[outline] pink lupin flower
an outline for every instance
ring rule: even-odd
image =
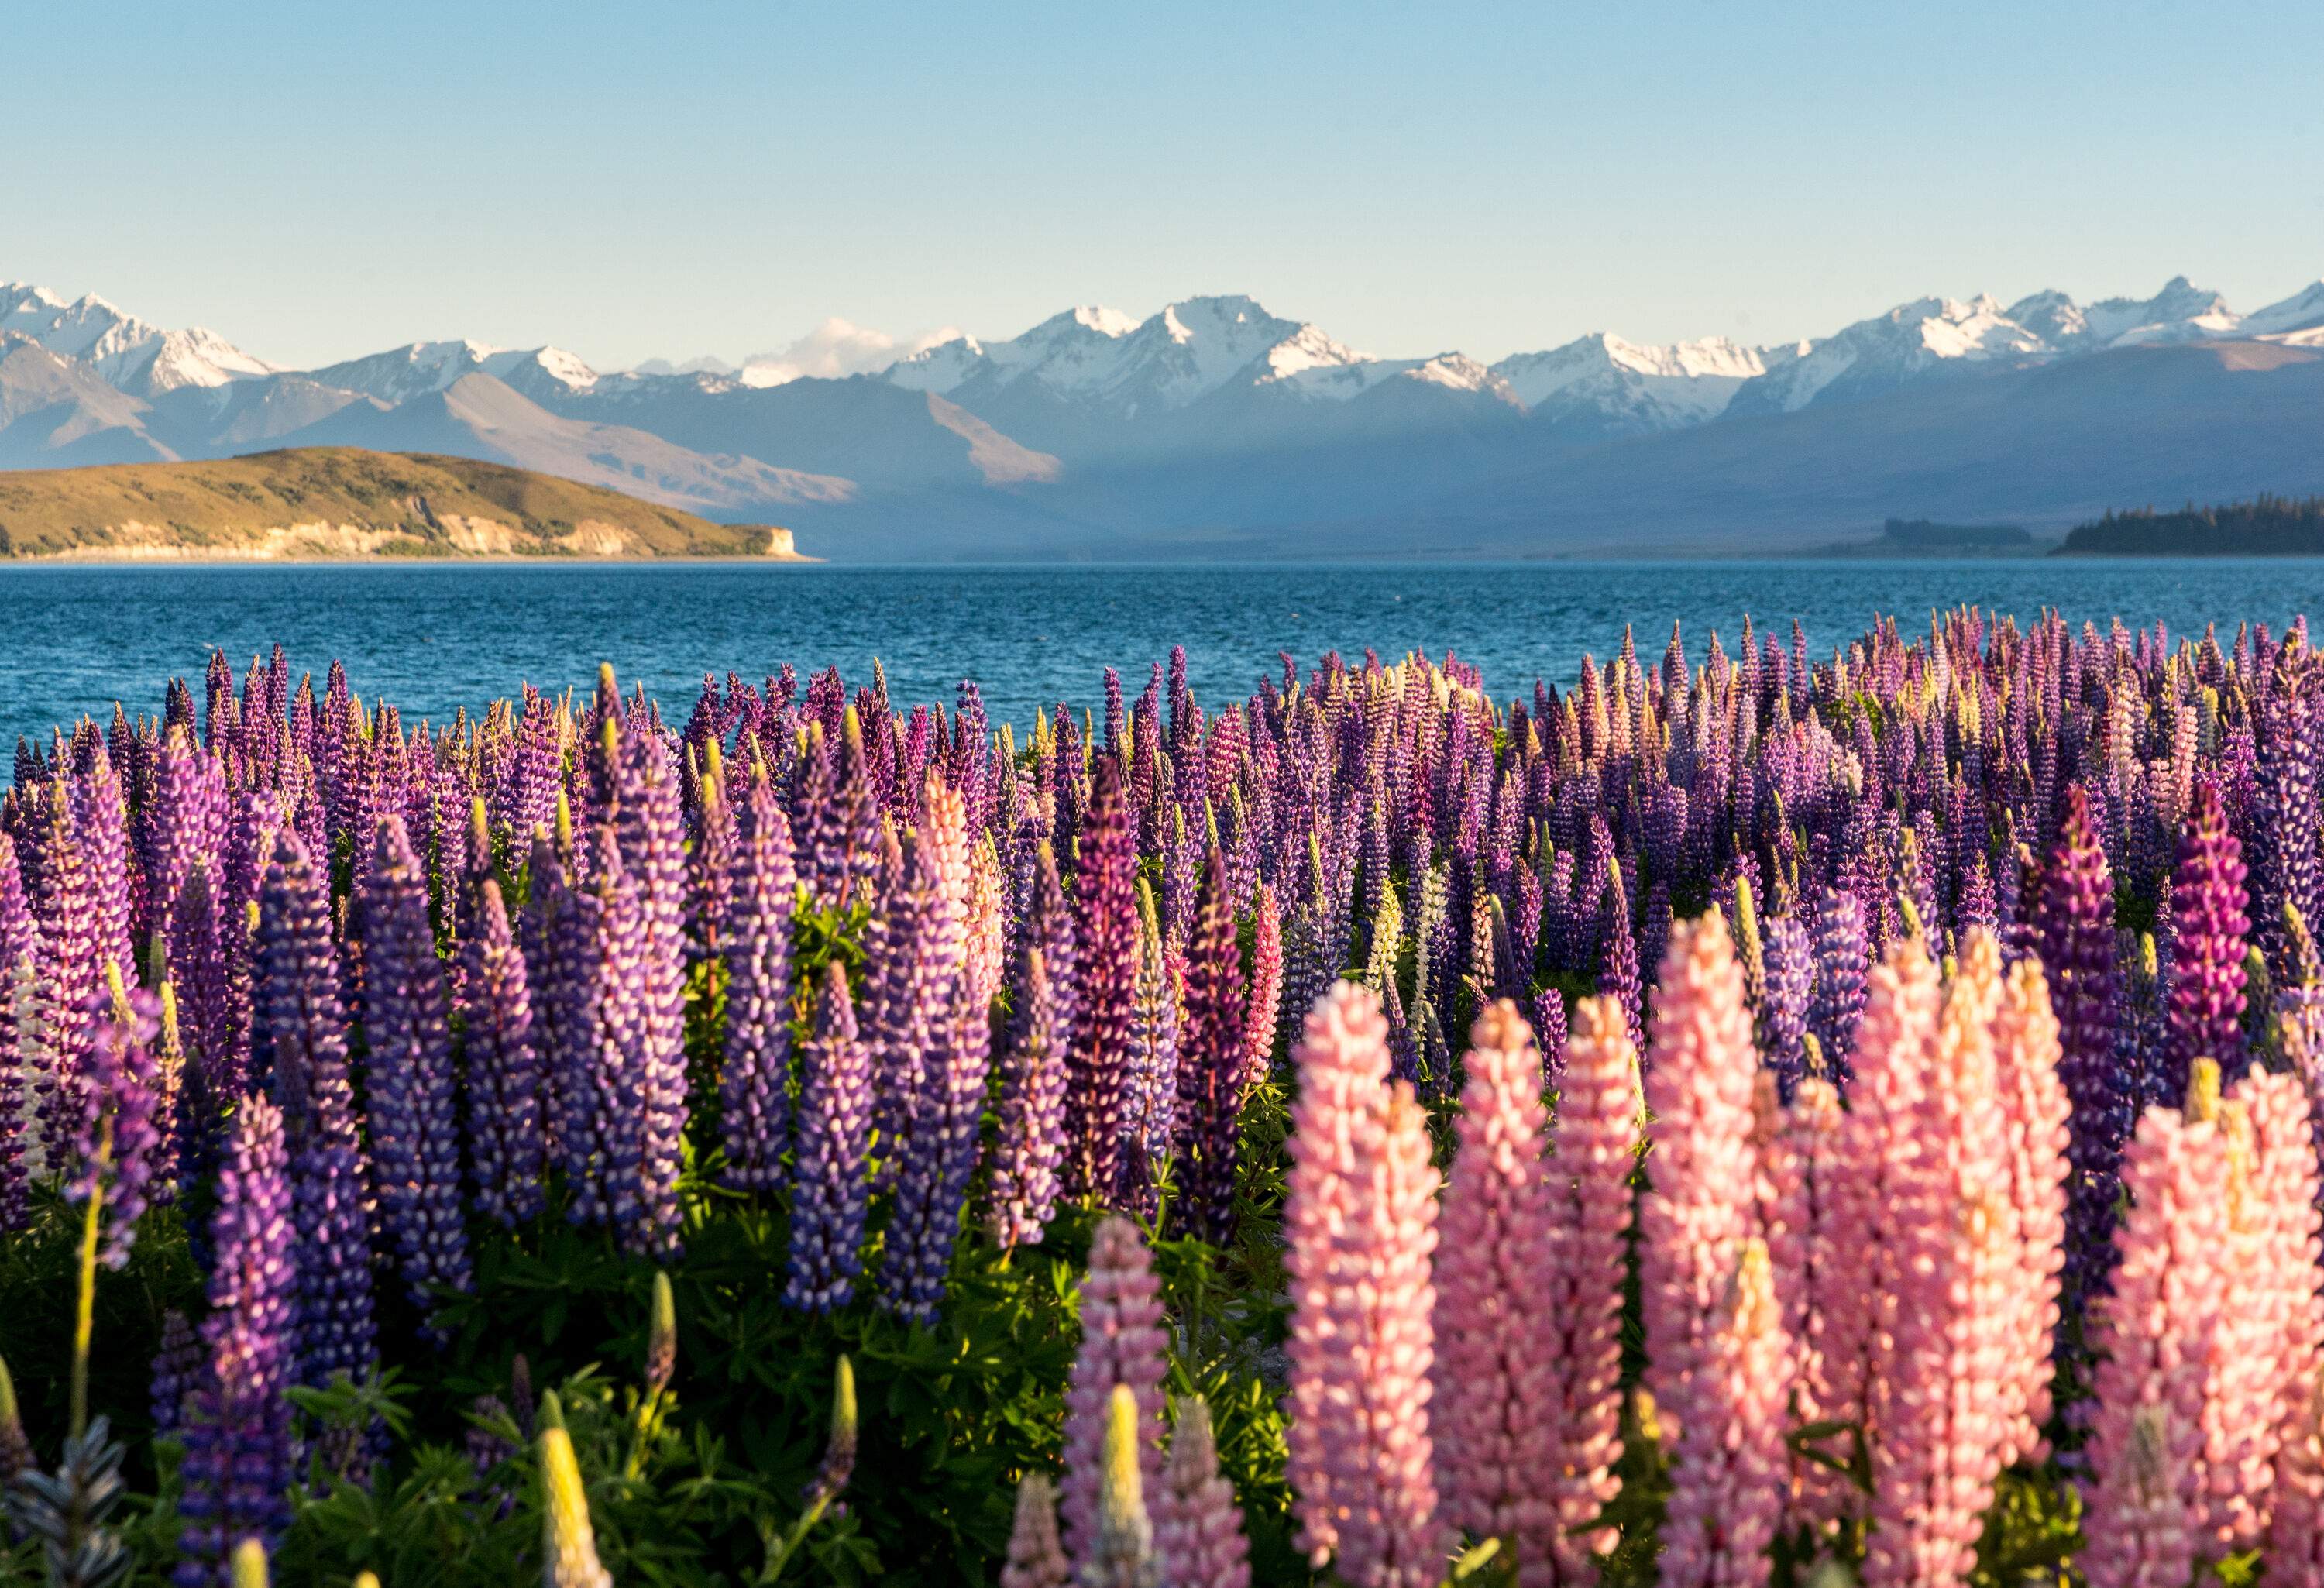
[[[2123,1158],[2122,1180],[2131,1205],[2113,1236],[2119,1257],[2109,1300],[2094,1316],[2093,1343],[2099,1351],[2088,1455],[2093,1476],[2083,1491],[2085,1546],[2080,1562],[2091,1588],[2188,1582],[2198,1556],[2194,1527],[2202,1492],[2198,1473],[2204,1445],[2207,1359],[2225,1296],[2221,1255],[2227,1240],[2228,1159],[2218,1120],[2218,1066],[2207,1059],[2196,1061],[2187,1111],[2151,1106],[2141,1119]]]
[[[1649,1192],[1640,1205],[1639,1278],[1647,1339],[1646,1387],[1674,1443],[1672,1499],[1665,1531],[1664,1582],[1673,1584],[1764,1582],[1768,1567],[1762,1551],[1772,1533],[1783,1484],[1782,1408],[1788,1395],[1787,1345],[1755,1212],[1757,1192],[1752,1100],[1757,1063],[1741,975],[1722,918],[1716,912],[1674,927],[1655,997],[1653,1048],[1644,1086],[1650,1116]],[[1739,1400],[1768,1393],[1775,1397],[1766,1472]],[[1745,1243],[1757,1252],[1757,1284],[1767,1291],[1764,1308],[1745,1292]],[[1764,1359],[1762,1382],[1738,1384],[1738,1353]]]
[[[1047,1475],[1030,1473],[1020,1481],[1011,1533],[1000,1578],[1001,1588],[1069,1588],[1073,1575],[1059,1537],[1056,1493]]]
[[[1477,1020],[1465,1066],[1456,1154],[1443,1205],[1435,1280],[1438,1326],[1432,1418],[1443,1509],[1446,1523],[1478,1538],[1501,1537],[1524,1563],[1554,1535],[1554,1504],[1542,1487],[1556,1434],[1555,1357],[1542,1337],[1554,1326],[1545,1278],[1553,1276],[1549,1191],[1540,1162],[1545,1120],[1539,1088],[1540,1059],[1528,1028],[1514,1003],[1503,999],[1489,1006]]]
[[[2306,1583],[2324,1580],[2324,1376],[2313,1372],[2303,1381],[2297,1381],[2282,1427],[2273,1475],[2275,1500],[2267,1536],[2266,1555],[2271,1574],[2288,1581]]]
[[[1592,996],[1576,1003],[1556,1123],[1551,1187],[1548,1354],[1554,1380],[1554,1443],[1548,1465],[1536,1481],[1547,1492],[1553,1532],[1544,1543],[1520,1536],[1517,1542],[1520,1583],[1569,1584],[1590,1581],[1595,1556],[1617,1542],[1613,1529],[1586,1528],[1620,1490],[1610,1468],[1620,1453],[1620,1318],[1640,1119],[1638,1066],[1624,1011],[1614,1002]]]
[[[1827,1324],[1835,1283],[1854,1283],[1859,1266],[1840,1249],[1831,1205],[1839,1192],[1841,1134],[1845,1121],[1836,1087],[1826,1077],[1812,1076],[1800,1080],[1790,1106],[1775,1116],[1771,1128],[1763,1117],[1777,1109],[1775,1073],[1763,1069],[1755,1100],[1761,1114],[1762,1174],[1774,1209],[1766,1229],[1776,1290],[1793,1353],[1793,1421],[1804,1427],[1841,1417],[1825,1353]],[[1792,1464],[1788,1520],[1821,1529],[1851,1511],[1857,1496],[1847,1476],[1823,1463],[1795,1455]],[[1826,1443],[1818,1450],[1843,1461],[1849,1452],[1844,1443]]]
[[[1433,1350],[1429,1262],[1434,1250],[1436,1185],[1424,1115],[1407,1084],[1383,1088],[1388,1065],[1386,1020],[1370,992],[1339,982],[1309,1011],[1299,1049],[1300,1094],[1294,1110],[1285,1222],[1293,1304],[1288,1464],[1304,1546],[1355,1588],[1417,1588],[1436,1583],[1443,1568],[1443,1539],[1437,1521],[1428,1416]]]
[[[2324,1580],[2324,1302],[2319,1298],[2318,1172],[2310,1131],[2310,1105],[2301,1076],[2253,1071],[2238,1085],[2250,1110],[2257,1146],[2253,1186],[2274,1215],[2266,1281],[2280,1310],[2272,1508],[2267,1523],[2267,1554],[2272,1575],[2286,1581]]]
[[[1858,1035],[1849,1105],[1838,1137],[1831,1196],[1818,1205],[1819,1243],[1833,1262],[1823,1308],[1820,1393],[1826,1417],[1857,1424],[1868,1445],[1878,1439],[1883,1385],[1892,1367],[1900,1276],[1914,1255],[1906,1234],[1932,1216],[1921,1172],[1923,1102],[1936,1031],[1940,991],[1936,968],[1918,936],[1899,935],[1871,972]]]
[[[2043,1454],[2041,1431],[2051,1415],[2053,1335],[2060,1318],[2060,1294],[2064,1252],[2070,1104],[2057,1070],[2061,1051],[2059,1032],[2041,960],[2028,955],[2011,965],[1994,1020],[1994,1048],[2009,1152],[2009,1192],[2015,1214],[2022,1258],[2015,1279],[2013,1371],[2005,1381],[2005,1412],[2015,1430],[2002,1455],[2004,1464]]]
[[[1253,962],[1244,1028],[1242,1086],[1246,1092],[1266,1079],[1272,1056],[1284,983],[1284,960],[1279,912],[1272,885],[1259,884],[1253,909]]]
[[[1739,1243],[1738,1263],[1709,1316],[1686,1420],[1675,1429],[1672,1449],[1673,1485],[1662,1534],[1659,1581],[1671,1588],[1758,1588],[1769,1580],[1767,1548],[1775,1535],[1784,1482],[1788,1350],[1766,1243],[1754,1234]]]
[[[1082,1338],[1065,1397],[1064,1472],[1060,1505],[1066,1551],[1074,1560],[1084,1559],[1093,1546],[1099,1517],[1105,1432],[1112,1390],[1127,1385],[1137,1399],[1142,1435],[1139,1444],[1141,1473],[1149,1492],[1161,1476],[1162,1380],[1167,1366],[1158,1279],[1152,1273],[1150,1255],[1134,1223],[1118,1215],[1102,1220],[1094,1233],[1081,1301]]]
[[[1180,1405],[1166,1470],[1164,1486],[1156,1507],[1155,1548],[1168,1588],[1250,1588],[1250,1572],[1241,1512],[1231,1484],[1220,1473],[1208,1405],[1199,1395]]]
[[[2004,1411],[2017,1329],[2011,1283],[2019,1258],[2015,1205],[2004,1192],[2008,1153],[1999,1100],[1992,1029],[2000,1000],[1999,949],[1989,931],[1969,933],[1945,998],[1919,1108],[1921,1156],[1898,1186],[1910,1195],[1893,1208],[1904,1260],[1895,1270],[1894,1357],[1875,1392],[1878,1438],[1871,1445],[1872,1527],[1861,1578],[1868,1588],[1935,1588],[1967,1581],[2012,1425]]]

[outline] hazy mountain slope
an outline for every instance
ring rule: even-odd
[[[464,374],[443,390],[415,397],[392,408],[362,398],[281,439],[292,446],[352,446],[383,451],[427,452],[490,459],[625,492],[672,505],[718,513],[761,512],[806,503],[845,503],[856,494],[852,481],[770,466],[752,457],[695,453],[641,429],[561,419],[488,374]]]
[[[360,556],[539,555],[644,558],[682,556],[792,556],[789,531],[761,525],[723,525],[604,489],[471,459],[326,448],[269,452],[221,461],[0,473],[0,553],[12,556],[297,558]]]
[[[87,363],[56,353],[25,336],[0,331],[0,468],[143,461],[171,457],[172,452],[154,440],[143,429],[147,403],[111,387]]]
[[[2324,491],[2324,352],[2267,343],[2227,341],[2125,346],[2077,359],[1893,391],[1881,397],[1752,417],[1583,450],[1444,495],[1443,540],[1471,550],[1602,555],[1812,546],[1868,531],[1888,515],[2061,526],[2114,506]],[[1383,550],[1425,545],[1430,536],[1415,522],[1372,519],[1366,527]]]

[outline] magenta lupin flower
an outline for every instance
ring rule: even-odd
[[[1245,1059],[1244,1042],[1245,1001],[1240,945],[1223,854],[1213,847],[1205,862],[1186,951],[1185,1013],[1176,1065],[1177,1210],[1185,1228],[1220,1245],[1232,1237]]]
[[[1079,987],[1075,1003],[1075,1026],[1069,1055],[1067,1190],[1072,1195],[1110,1205],[1120,1192],[1130,1103],[1128,1055],[1137,975],[1136,825],[1126,797],[1119,762],[1108,756],[1098,761],[1091,802],[1080,836],[1075,886]]]
[[[139,1222],[153,1193],[158,1154],[170,1122],[161,1115],[162,1096],[153,1046],[159,1034],[159,999],[139,987],[121,994],[105,994],[90,1015],[93,1048],[81,1097],[83,1112],[75,1140],[77,1165],[67,1190],[70,1200],[83,1204],[98,1196],[105,1232],[100,1261],[115,1270],[125,1266]]]
[[[1261,883],[1258,890],[1253,909],[1253,962],[1244,1023],[1242,1087],[1246,1093],[1267,1077],[1272,1060],[1285,975],[1280,917],[1272,885]]]

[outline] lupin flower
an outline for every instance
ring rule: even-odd
[[[613,1579],[599,1561],[586,1489],[569,1435],[563,1426],[543,1426],[539,1436],[543,1528],[544,1588],[613,1588]]]
[[[1223,854],[1213,847],[1204,864],[1187,952],[1185,1016],[1176,1066],[1177,1212],[1188,1230],[1222,1246],[1232,1236],[1243,1077],[1245,1004],[1240,948]]]
[[[1241,1511],[1231,1485],[1220,1473],[1208,1405],[1201,1396],[1194,1396],[1180,1404],[1161,1490],[1155,1507],[1155,1550],[1171,1588],[1250,1588],[1250,1571]]]
[[[545,1171],[540,1067],[533,1041],[531,1004],[525,960],[512,933],[497,881],[487,879],[478,884],[477,921],[460,946],[466,971],[461,985],[462,1041],[467,1073],[467,1140],[479,1212],[508,1227],[530,1221],[542,1210]]]
[[[1358,985],[1335,983],[1309,1014],[1297,1057],[1302,1085],[1295,1105],[1285,1223],[1293,1302],[1288,1470],[1303,1547],[1357,1588],[1401,1588],[1436,1582],[1443,1565],[1428,1412],[1433,1349],[1428,1264],[1434,1250],[1436,1183],[1423,1113],[1407,1084],[1387,1082],[1386,1028],[1376,998]]]
[[[1789,916],[1770,916],[1765,923],[1763,953],[1764,985],[1756,1017],[1756,1033],[1763,1061],[1781,1076],[1783,1095],[1788,1100],[1805,1071],[1805,1040],[1816,966],[1812,941],[1806,927]]]
[[[152,1418],[156,1436],[172,1435],[181,1426],[188,1398],[198,1385],[204,1360],[199,1340],[183,1312],[172,1307],[164,1310],[159,1348],[152,1362],[150,1390]]]
[[[1136,824],[1125,794],[1120,763],[1107,756],[1098,762],[1091,803],[1081,830],[1075,889],[1079,985],[1074,1037],[1068,1050],[1068,1148],[1065,1178],[1068,1193],[1105,1205],[1120,1194],[1129,1104],[1127,1055],[1132,1019],[1137,969]]]
[[[2068,808],[2055,847],[2042,872],[2034,924],[2060,1030],[2060,1073],[2071,1103],[2073,1178],[2070,1184],[2067,1290],[2076,1304],[2104,1288],[2113,1249],[2108,1242],[2116,1198],[2116,1167],[2130,1125],[2130,1085],[2115,1061],[2116,973],[2112,880],[2092,820],[2088,792],[2078,785],[2069,790]]]
[[[401,1268],[415,1304],[431,1310],[431,1289],[466,1290],[473,1283],[462,1211],[460,1144],[442,968],[436,954],[425,874],[410,848],[401,817],[388,817],[380,823],[364,899],[366,997],[364,1013],[367,1094],[383,1222],[395,1241]]]
[[[1544,1349],[1557,1297],[1542,1278],[1553,1274],[1551,1189],[1541,1159],[1545,1122],[1539,1087],[1541,1060],[1516,1005],[1503,999],[1480,1014],[1466,1057],[1456,1153],[1443,1202],[1434,1278],[1438,1344],[1429,1422],[1437,1454],[1437,1485],[1445,1522],[1479,1538],[1499,1537],[1537,1572],[1553,1552],[1558,1528],[1553,1496],[1543,1491],[1542,1473],[1555,1471],[1560,1364]]]
[[[2050,1417],[2053,1374],[2052,1341],[2061,1315],[2060,1292],[2065,1253],[2070,1105],[2057,1073],[2059,1048],[2056,1023],[2040,961],[2026,956],[2010,967],[1994,1023],[1994,1046],[2009,1155],[2009,1191],[2014,1204],[2022,1255],[2014,1280],[2017,1329],[2011,1350],[2015,1383],[2006,1406],[2017,1431],[2003,1453],[2004,1463],[2041,1454],[2041,1431]]]
[[[1039,1242],[1055,1213],[1060,1165],[1064,1157],[1065,1066],[1052,979],[1043,950],[1036,944],[1024,949],[1015,1000],[1013,1030],[1002,1061],[999,1130],[991,1166],[987,1223],[997,1243],[1006,1248]]]
[[[792,916],[797,892],[788,823],[770,787],[761,781],[739,808],[724,891],[726,914],[721,928],[728,974],[721,1113],[729,1184],[747,1190],[770,1190],[781,1183],[781,1159],[788,1146],[790,1052]]]
[[[1254,905],[1252,971],[1244,1028],[1242,1086],[1245,1093],[1266,1078],[1272,1059],[1284,980],[1284,968],[1280,919],[1272,886],[1261,883]]]
[[[272,1539],[290,1520],[290,1407],[284,1396],[293,1368],[294,1278],[290,1258],[290,1201],[281,1113],[254,1094],[239,1101],[230,1159],[221,1171],[213,1231],[214,1263],[208,1289],[210,1310],[201,1330],[209,1359],[203,1386],[192,1398],[184,1432],[181,1557],[176,1580],[187,1588],[218,1581],[233,1543],[247,1537]]]
[[[1621,1312],[1633,1212],[1630,1181],[1637,1161],[1641,1111],[1638,1058],[1620,1011],[1599,998],[1577,1004],[1554,1130],[1550,1183],[1546,1300],[1554,1444],[1545,1473],[1546,1537],[1517,1538],[1521,1582],[1585,1583],[1596,1556],[1613,1545],[1612,1530],[1587,1527],[1620,1489],[1611,1467],[1620,1454]]]
[[[803,1064],[786,1304],[814,1311],[836,1310],[852,1299],[870,1197],[864,1175],[870,1131],[872,1078],[868,1057],[860,1043],[844,967],[835,958],[827,968]]]
[[[97,1198],[106,1228],[100,1260],[114,1270],[125,1266],[140,1220],[152,1197],[158,1154],[170,1122],[159,1115],[161,1100],[153,1048],[159,1032],[158,999],[145,990],[122,991],[118,972],[113,971],[114,988],[88,1016],[94,1034],[89,1068],[81,1092],[83,1110],[76,1141],[78,1169],[68,1189],[70,1199],[82,1205]]]
[[[44,998],[41,968],[43,956],[37,924],[27,903],[14,842],[0,832],[0,1233],[22,1229],[30,1216],[29,1167],[24,1155],[36,1126],[35,1111],[43,1081],[41,1031]]]
[[[1816,1039],[1836,1083],[1844,1088],[1850,1076],[1858,1025],[1865,1004],[1869,948],[1862,905],[1850,894],[1828,889],[1818,900],[1813,928],[1814,974],[1809,1009],[1809,1030]]]
[[[1688,1414],[1672,1431],[1673,1490],[1660,1538],[1659,1581],[1669,1585],[1760,1584],[1769,1578],[1768,1546],[1775,1533],[1785,1462],[1785,1363],[1789,1347],[1765,1240],[1755,1234],[1740,1243],[1736,1266],[1711,1311]]]
[[[1157,1279],[1152,1272],[1150,1255],[1133,1224],[1116,1214],[1099,1223],[1080,1297],[1082,1335],[1065,1398],[1064,1476],[1059,1509],[1067,1556],[1077,1562],[1089,1559],[1099,1539],[1107,1431],[1116,1391],[1127,1391],[1138,1416],[1137,1457],[1148,1490],[1157,1489],[1162,1471],[1161,1414],[1167,1346]]]
[[[1001,1588],[1069,1588],[1074,1577],[1059,1537],[1056,1490],[1045,1474],[1030,1472],[1019,1482],[1011,1533],[1001,1574]]]
[[[1140,1408],[1127,1386],[1117,1386],[1109,1402],[1103,1438],[1103,1458],[1095,1533],[1090,1546],[1077,1553],[1079,1581],[1088,1588],[1158,1588],[1160,1578],[1154,1550],[1153,1530],[1144,1497],[1149,1487],[1143,1480]]]
[[[2216,1060],[2230,1081],[2239,1076],[2247,1063],[2242,1030],[2245,999],[2245,959],[2250,926],[2240,844],[2229,826],[2217,782],[2205,777],[2198,780],[2180,841],[2177,866],[2171,891],[2172,954],[2169,1016],[2171,1067],[2165,1083],[2171,1095],[2183,1092],[2189,1065],[2200,1057]]]

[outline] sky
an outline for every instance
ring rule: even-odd
[[[0,277],[98,294],[162,325],[204,324],[276,363],[301,368],[429,337],[567,346],[600,367],[788,348],[839,367],[883,345],[819,328],[836,318],[906,349],[941,327],[1007,337],[1075,302],[1148,314],[1176,297],[1237,291],[1382,356],[1459,350],[1489,359],[1605,328],[1648,343],[1720,334],[1759,345],[1817,335],[1919,295],[2146,294],[2181,272],[2252,309],[2324,275],[2324,118],[2314,112],[2313,62],[2324,54],[2324,7],[2310,4],[1388,5],[87,5],[12,23],[0,123]]]

